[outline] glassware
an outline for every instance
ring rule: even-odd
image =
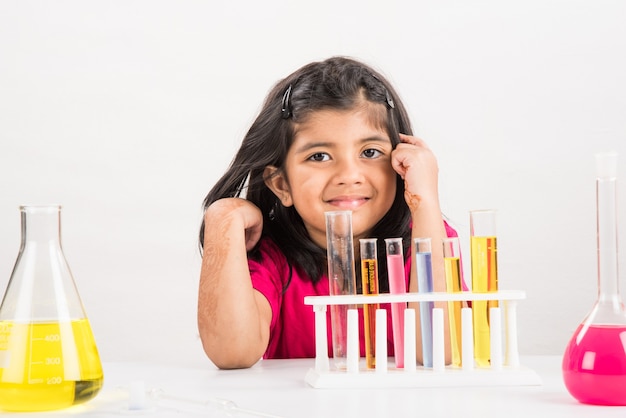
[[[406,294],[406,287],[402,238],[385,238],[389,288],[391,294]],[[407,306],[406,302],[391,303],[392,327],[393,331],[395,363],[397,368],[404,368],[404,321],[405,311]]]
[[[333,211],[325,212],[327,243],[329,295],[356,295],[356,283],[352,225],[352,211]],[[334,365],[339,369],[345,369],[347,365],[347,310],[355,309],[355,305],[330,305]]]
[[[443,238],[443,245],[444,265],[446,281],[446,289],[448,293],[458,293],[462,291],[462,287],[460,265],[460,243],[457,237]],[[448,301],[448,312],[452,361],[453,366],[462,367],[462,314],[463,302],[459,301]]]
[[[562,368],[564,382],[571,395],[582,403],[604,405],[626,405],[626,312],[619,291],[618,283],[617,188],[617,153],[604,153],[596,155],[597,172],[596,185],[597,228],[598,278],[598,292],[597,299],[592,308],[577,329],[568,344],[563,357]]]
[[[11,411],[40,411],[58,409],[84,402],[96,396],[103,384],[103,371],[91,328],[61,246],[60,231],[60,205],[45,206],[21,206],[21,244],[17,259],[0,307],[0,409]]]
[[[498,288],[497,249],[496,226],[496,210],[476,210],[470,212],[470,229],[472,285],[472,292],[479,293],[496,292]],[[497,301],[472,301],[474,336],[474,350],[476,365],[480,367],[486,367],[490,365],[490,333],[489,318],[490,308],[499,306]]]
[[[379,291],[378,264],[377,251],[377,238],[370,238],[368,239],[360,239],[360,246],[362,289],[363,295],[377,295]],[[366,363],[366,368],[375,368],[376,365],[375,360],[376,316],[376,312],[379,307],[378,303],[364,304],[363,308],[364,322],[365,345]]]
[[[431,238],[419,238],[414,238],[416,270],[416,274],[419,293],[432,293],[434,289],[433,285],[432,266],[432,251]],[[432,314],[434,306],[434,301],[419,302],[422,348],[423,366],[429,368],[433,367],[433,337]]]

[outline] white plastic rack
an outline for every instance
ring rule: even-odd
[[[490,293],[474,293],[470,292],[448,293],[443,292],[367,295],[311,296],[304,297],[304,303],[312,306],[315,313],[315,330],[316,350],[315,367],[308,370],[304,380],[313,388],[374,388],[397,387],[439,387],[466,386],[541,385],[541,379],[534,371],[520,365],[518,352],[516,307],[519,300],[525,299],[525,291],[504,290]],[[327,334],[327,307],[331,305],[345,305],[352,306],[372,304],[412,302],[429,302],[433,301],[498,301],[498,308],[490,308],[491,361],[489,367],[476,367],[473,356],[472,308],[462,308],[462,367],[446,366],[444,358],[444,334],[443,309],[433,308],[433,368],[426,368],[415,364],[415,309],[405,308],[404,368],[396,368],[394,362],[388,357],[386,348],[387,330],[386,309],[378,309],[376,313],[376,365],[374,369],[367,369],[363,360],[359,358],[357,309],[348,309],[347,331],[348,339],[348,350],[344,368],[331,367],[328,355]]]

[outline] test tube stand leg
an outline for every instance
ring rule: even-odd
[[[505,365],[513,367],[519,367],[520,363],[519,357],[517,333],[517,316],[516,311],[517,305],[517,301],[513,300],[504,301],[505,310],[506,336],[506,348]]]
[[[439,372],[445,371],[445,343],[444,320],[444,313],[442,308],[435,308],[432,310],[433,332],[433,370]]]
[[[347,356],[346,360],[347,372],[352,373],[359,373],[359,362],[360,358],[359,347],[358,309],[347,309]]]
[[[502,334],[501,315],[501,311],[499,307],[491,307],[489,310],[490,332],[490,367],[494,370],[502,370],[503,363],[502,358]]]
[[[376,309],[376,325],[375,348],[376,362],[375,369],[377,373],[386,373],[388,369],[387,339],[387,311],[384,309]]]
[[[327,321],[326,317],[327,305],[314,305],[315,318],[316,348],[315,369],[319,372],[325,372],[329,370],[328,346],[327,339]]]
[[[474,369],[473,330],[472,309],[468,307],[464,307],[462,310],[461,320],[462,324],[462,339],[461,343],[462,355],[462,367],[464,371],[470,371]]]
[[[404,311],[404,368],[405,372],[416,371],[416,311],[412,308],[406,308]]]

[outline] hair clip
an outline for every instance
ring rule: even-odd
[[[387,89],[384,84],[380,79],[379,77],[374,74],[370,74],[373,78],[381,84],[385,92],[385,98],[386,104],[389,109],[394,109],[395,105],[393,100]]]
[[[393,109],[395,108],[394,102],[386,88],[385,89],[386,103],[388,107],[388,108]]]
[[[247,194],[250,181],[251,173],[251,171],[249,171],[246,176],[240,183],[237,188],[235,195],[235,197],[237,197],[243,199],[247,199]]]
[[[290,98],[292,87],[291,83],[283,95],[281,108],[282,116],[283,119],[288,119],[291,115],[290,102]]]

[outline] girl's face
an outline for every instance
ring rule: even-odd
[[[374,226],[391,209],[396,193],[396,174],[391,165],[392,144],[386,131],[374,127],[368,117],[368,108],[347,111],[323,110],[312,113],[305,123],[297,125],[294,141],[287,154],[283,173],[269,166],[265,174],[276,173],[266,182],[285,206],[293,205],[303,220],[311,239],[322,248],[326,248],[325,211],[351,210],[353,214],[353,232],[355,243],[360,238],[366,238]]]

